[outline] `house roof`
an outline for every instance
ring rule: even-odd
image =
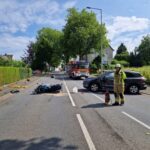
[[[110,47],[113,52],[114,50],[109,44],[109,48]]]
[[[13,57],[13,55],[7,54],[3,55],[0,55],[0,58],[8,60],[8,59],[12,59]]]

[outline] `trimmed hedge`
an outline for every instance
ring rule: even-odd
[[[30,77],[32,74],[32,70],[29,68],[25,68],[9,67],[0,67],[0,86],[14,82],[16,82],[16,81]]]

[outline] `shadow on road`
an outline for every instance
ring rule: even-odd
[[[91,104],[80,107],[83,108],[98,108],[111,107],[115,107],[111,105],[107,105],[104,103],[97,103],[95,104]]]
[[[41,138],[37,138],[31,139],[27,141],[13,140],[9,139],[3,140],[0,141],[0,150],[77,150],[78,148],[77,146],[71,145],[64,146],[62,142],[64,141],[62,139],[57,137],[54,137],[49,139]]]

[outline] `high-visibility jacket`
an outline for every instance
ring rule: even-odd
[[[125,82],[124,81],[126,78],[126,74],[121,70],[117,73],[116,71],[114,74],[114,92],[120,92],[118,93],[124,92],[124,88]]]

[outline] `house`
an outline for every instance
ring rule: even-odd
[[[110,64],[113,59],[113,53],[114,49],[109,45],[104,51],[104,53],[102,59],[102,63],[105,64]],[[90,63],[100,54],[98,52],[94,52],[94,49],[93,52],[92,52],[86,56],[84,55],[82,59],[83,60],[88,61]],[[75,61],[73,60],[78,61],[80,60],[80,58],[78,55],[76,58],[72,58],[71,61]]]
[[[7,54],[3,54],[5,55],[0,55],[0,59],[1,58],[5,60],[12,60],[13,59],[13,55]]]
[[[109,45],[109,47],[107,47],[104,51],[104,53],[102,59],[102,63],[105,64],[110,64],[113,58],[113,53],[114,49]],[[98,52],[94,52],[92,53],[87,55],[87,61],[91,63],[99,54]]]

